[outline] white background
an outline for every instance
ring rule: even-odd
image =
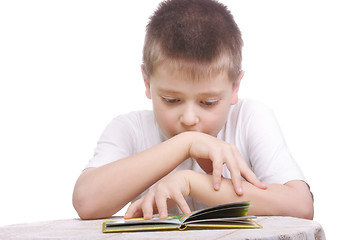
[[[151,109],[151,103],[145,96],[140,70],[142,46],[147,19],[155,9],[159,1],[15,1],[0,1],[0,195],[0,225],[77,217],[71,202],[74,183],[92,154],[102,130],[113,117],[132,110]],[[360,44],[359,29],[360,16],[357,1],[344,0],[340,1],[290,1],[286,0],[238,1],[223,0],[231,10],[243,34],[245,44],[243,68],[246,72],[241,85],[240,96],[253,98],[264,102],[274,109],[291,150],[308,179],[315,197],[315,220],[322,224],[328,239],[345,239],[356,231],[354,216],[359,214],[359,191],[358,168],[360,140],[359,87],[360,74],[359,69]]]

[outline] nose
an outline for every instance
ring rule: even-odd
[[[180,117],[180,121],[183,125],[188,126],[193,126],[199,123],[199,117],[195,108],[196,107],[191,104],[187,104]]]

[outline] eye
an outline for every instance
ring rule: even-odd
[[[206,101],[201,101],[201,105],[202,104],[209,107],[212,106],[214,106],[220,101],[216,100],[208,100]]]
[[[180,101],[179,99],[173,98],[162,97],[163,100],[167,103],[176,103]]]

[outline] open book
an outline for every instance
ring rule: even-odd
[[[261,228],[261,226],[254,221],[255,216],[246,216],[251,202],[239,202],[237,203],[233,203],[215,206],[200,210],[184,215],[170,216],[166,219],[161,219],[158,217],[154,217],[150,220],[145,220],[142,218],[136,218],[126,219],[122,218],[114,220],[108,220],[103,223],[103,233],[116,232],[147,231],[172,230],[199,229],[222,228]]]

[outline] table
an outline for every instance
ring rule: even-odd
[[[10,225],[0,227],[0,239],[4,239],[8,240],[15,239],[20,239],[24,240],[33,239],[71,239],[75,240],[90,239],[178,239],[206,239],[208,240],[215,239],[282,239],[287,240],[294,239],[298,240],[303,239],[308,239],[325,240],[325,234],[320,224],[314,221],[307,220],[289,217],[283,217],[274,216],[270,217],[258,217],[255,221],[264,227],[261,229],[227,229],[171,231],[149,232],[117,233],[102,233],[102,222],[105,220],[92,220],[84,221],[79,219],[57,220],[42,222]]]

